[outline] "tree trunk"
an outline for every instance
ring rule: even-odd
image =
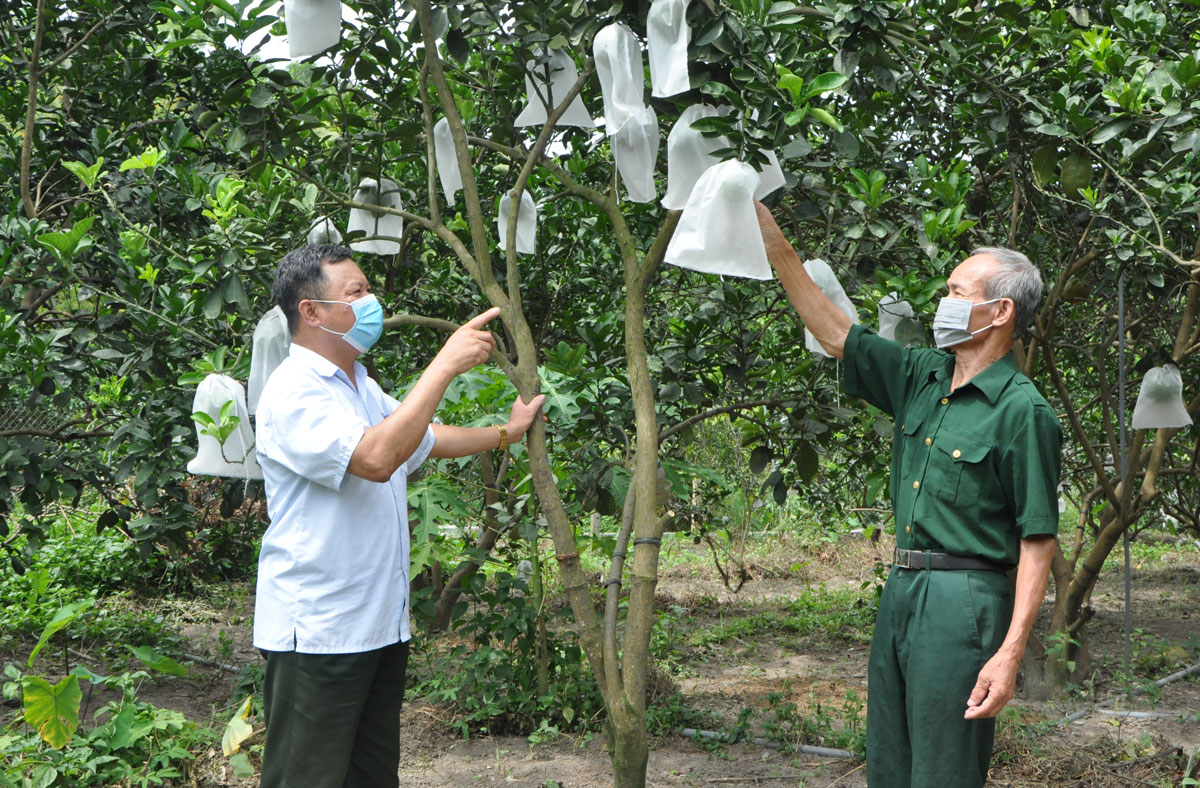
[[[645,788],[648,763],[648,746],[644,712],[640,714],[629,713],[631,709],[619,714],[610,713],[606,731],[610,758],[613,770],[613,780],[614,788]]]

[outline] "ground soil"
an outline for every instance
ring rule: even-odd
[[[1089,685],[1056,702],[1034,702],[1018,692],[1008,724],[1001,725],[990,785],[1001,787],[1180,785],[1188,757],[1200,744],[1200,676],[1174,682],[1153,693],[1114,706],[1159,715],[1140,719],[1121,718],[1093,705],[1118,693],[1123,646],[1123,590],[1119,568],[1109,566],[1091,600],[1097,612],[1089,630],[1094,659]],[[689,704],[733,724],[742,708],[769,710],[768,694],[777,693],[807,712],[817,704],[840,710],[850,689],[866,699],[866,643],[827,637],[780,638],[766,635],[737,639],[700,653],[685,653],[684,668],[671,678]],[[566,736],[538,745],[512,735],[459,739],[446,728],[448,712],[413,698],[405,708],[401,785],[407,788],[446,788],[462,786],[527,786],[531,788],[608,788],[613,776],[601,736]],[[675,605],[688,611],[689,625],[700,626],[746,611],[765,610],[794,598],[807,587],[860,584],[874,580],[876,562],[891,553],[886,537],[878,542],[846,537],[836,542],[804,543],[788,538],[748,562],[751,579],[735,594],[724,588],[716,571],[697,561],[665,562],[657,592],[660,606]],[[181,604],[174,613],[196,662],[190,679],[149,681],[138,692],[143,700],[183,711],[195,719],[219,725],[234,713],[238,669],[262,663],[249,641],[250,588],[238,586],[222,602]],[[651,786],[795,786],[862,788],[866,783],[862,760],[813,757],[746,743],[707,746],[669,734],[653,742],[646,783]],[[1200,553],[1193,549],[1169,554],[1134,569],[1132,611],[1137,643],[1134,656],[1144,676],[1159,677],[1200,661]],[[236,779],[217,747],[202,756],[196,785],[255,787],[256,779]],[[704,549],[669,539],[665,551]],[[1077,722],[1062,724],[1069,713],[1093,708]]]

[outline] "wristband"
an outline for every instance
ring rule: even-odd
[[[507,430],[505,426],[501,425],[496,425],[499,432],[499,438],[498,451],[505,451],[508,447],[509,443]]]

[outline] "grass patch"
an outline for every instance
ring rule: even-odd
[[[734,640],[760,637],[766,634],[806,635],[818,634],[854,642],[868,642],[873,631],[876,608],[874,591],[855,587],[831,588],[821,586],[815,589],[808,589],[781,610],[772,610],[742,615],[694,630],[687,638],[691,646],[719,645]]]

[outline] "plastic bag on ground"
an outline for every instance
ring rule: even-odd
[[[704,104],[697,104],[689,107],[682,112],[668,136],[667,145],[668,178],[667,191],[661,203],[665,208],[673,210],[682,209],[686,204],[693,188],[705,171],[721,161],[712,152],[731,146],[728,137],[704,137],[700,131],[691,128],[691,124],[699,119],[721,115],[719,108]]]
[[[383,236],[372,240],[361,240],[352,242],[351,247],[354,251],[379,254],[397,254],[400,250],[399,240],[403,233],[403,218],[397,215],[377,213],[367,209],[351,208],[347,233],[363,232],[368,236]],[[378,180],[367,178],[361,182],[354,196],[354,201],[395,209],[403,208],[398,186],[394,181],[385,178]]]
[[[516,237],[516,250],[518,254],[533,254],[536,250],[537,205],[528,190],[522,192],[520,205],[517,216]],[[501,196],[497,218],[497,225],[499,236],[499,245],[501,250],[506,250],[507,230],[512,200],[510,192]]]
[[[1192,424],[1192,419],[1183,403],[1183,384],[1180,371],[1176,366],[1168,364],[1151,368],[1146,374],[1142,382],[1132,416],[1133,429],[1168,428],[1181,428]]]
[[[652,95],[656,97],[668,97],[690,90],[687,49],[690,38],[690,29],[686,20],[686,13],[689,0],[654,0],[647,15],[647,48],[651,71]]]
[[[623,24],[613,23],[597,32],[593,42],[593,52],[604,103],[606,133],[611,137],[618,133],[627,121],[645,107],[644,94],[644,73],[640,42],[634,33]]]
[[[433,131],[436,166],[442,188],[448,205],[454,205],[456,192],[462,188],[463,183],[452,136],[447,118],[443,117],[435,125]]]
[[[627,120],[611,140],[611,144],[616,165],[623,181],[630,201],[640,203],[652,202],[656,196],[655,179],[656,163],[660,142],[659,129],[656,114],[648,105]]]
[[[231,414],[240,420],[222,445],[214,436],[201,434],[206,427],[197,421],[197,456],[187,464],[187,471],[193,474],[255,479],[262,479],[262,472],[256,458],[253,446],[253,436],[243,387],[238,381],[224,375],[210,374],[199,384],[194,400],[193,412],[202,412],[215,422],[220,423],[222,408],[230,401],[235,402]]]
[[[831,267],[823,260],[819,258],[814,258],[804,263],[804,267],[817,285],[839,310],[845,314],[856,324],[860,322],[856,309],[842,287]],[[806,349],[826,357],[832,357],[820,344],[812,333],[806,327],[805,332]]]
[[[664,257],[666,263],[702,272],[757,279],[769,279],[773,275],[766,253],[753,202],[753,194],[758,185],[758,175],[751,165],[730,159],[708,169],[700,178],[691,193]]]
[[[247,405],[250,415],[254,415],[264,386],[271,373],[287,357],[290,347],[290,334],[285,316],[278,305],[264,314],[256,326],[252,338],[251,368],[248,383]]]
[[[301,58],[317,54],[339,43],[341,28],[341,0],[284,0],[284,18],[287,34],[290,58]]]
[[[526,62],[526,73],[525,77],[527,104],[514,122],[514,126],[544,125],[548,119],[547,104],[552,110],[560,104],[578,79],[578,69],[570,56],[561,50],[551,50],[548,63],[538,65],[536,59]],[[581,96],[577,95],[557,122],[556,126],[576,126],[594,129],[595,123],[584,106]],[[546,71],[549,67],[549,83],[546,82]]]

